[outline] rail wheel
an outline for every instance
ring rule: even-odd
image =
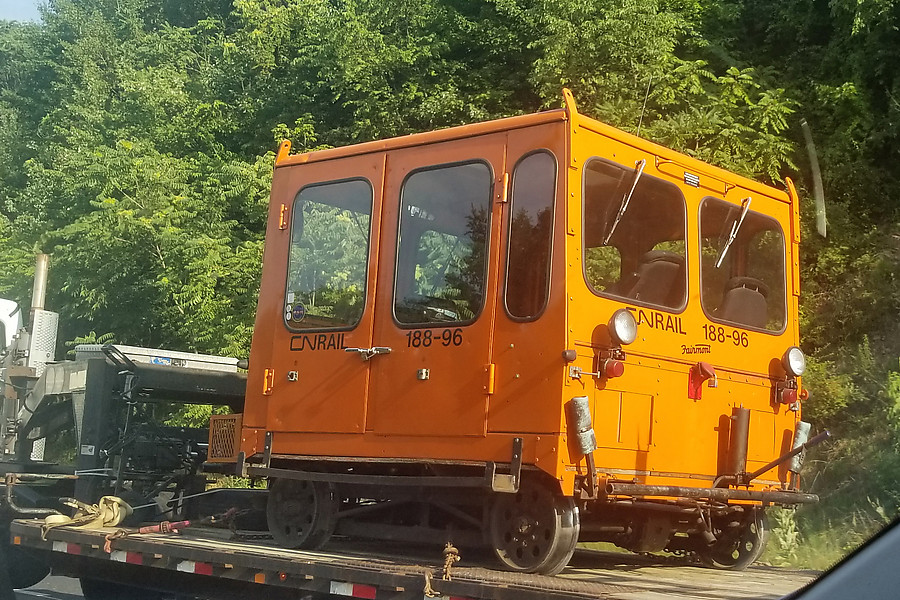
[[[277,544],[290,548],[319,549],[325,544],[334,532],[337,512],[337,499],[332,485],[325,482],[284,479],[277,479],[270,484],[267,507],[267,518],[269,530]]]
[[[731,570],[743,570],[759,558],[766,546],[769,534],[769,528],[764,509],[758,508],[750,509],[742,522],[721,528],[716,527],[714,531],[718,539],[713,545],[698,551],[699,557],[704,564],[710,567]]]
[[[573,554],[580,530],[579,514],[572,498],[556,495],[546,487],[535,482],[524,481],[518,494],[495,494],[489,514],[489,531],[491,544],[499,560],[510,570],[521,572],[549,574],[559,573],[566,565]]]

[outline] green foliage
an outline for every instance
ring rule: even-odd
[[[234,476],[217,476],[213,478],[212,482],[208,484],[207,489],[225,488],[234,489],[251,489],[256,487],[260,480],[255,480]]]
[[[810,511],[778,508],[769,509],[769,518],[772,529],[769,543],[761,561],[777,566],[821,570],[826,570],[873,535],[892,520],[889,511],[875,499],[865,497],[865,502],[858,499],[841,507],[845,512],[839,514],[833,510],[826,516],[810,515]]]
[[[796,521],[796,513],[795,509],[775,507],[767,512],[771,531],[771,537],[764,554],[762,560],[777,566],[788,566],[797,564],[798,553],[801,547],[801,538]]]
[[[100,345],[107,344],[115,344],[116,342],[114,334],[108,333],[97,335],[95,331],[91,331],[86,334],[81,336],[77,336],[72,340],[66,341],[65,345],[67,349],[66,355],[68,359],[74,359],[76,352],[76,346],[84,344],[96,344]]]
[[[647,137],[705,160],[747,175],[779,180],[783,167],[793,165],[794,144],[783,135],[797,103],[781,89],[767,89],[758,82],[755,69],[730,66],[717,76],[705,60],[680,57],[676,49],[695,40],[695,12],[690,5],[676,11],[662,2],[632,0],[625,2],[606,1],[587,3],[571,0],[553,3],[552,11],[540,3],[529,12],[539,24],[536,47],[543,49],[531,75],[546,103],[556,103],[561,86],[571,87],[583,111],[630,131],[640,130]]]
[[[210,416],[214,414],[226,414],[230,412],[228,407],[222,406],[200,405],[180,405],[172,410],[170,415],[165,419],[164,424],[168,426],[195,428],[204,428],[209,426]]]

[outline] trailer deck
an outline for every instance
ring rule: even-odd
[[[442,580],[443,560],[439,549],[383,544],[358,545],[340,541],[329,545],[327,551],[288,550],[260,541],[230,541],[230,531],[205,528],[189,529],[180,534],[138,534],[112,540],[109,553],[104,548],[108,536],[117,528],[90,529],[63,527],[51,530],[44,541],[39,520],[19,520],[11,525],[12,544],[48,554],[55,573],[92,578],[182,594],[220,598],[245,597],[249,593],[265,593],[268,598],[297,597],[297,590],[314,599],[338,596],[382,600],[442,598],[447,600],[601,598],[615,600],[638,600],[658,598],[778,598],[808,582],[816,573],[757,567],[738,573],[711,570],[684,564],[669,564],[644,556],[580,550],[564,573],[554,577],[507,572],[466,565],[465,560],[451,569],[451,580]]]

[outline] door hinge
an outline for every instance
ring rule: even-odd
[[[267,368],[264,370],[263,395],[271,395],[274,385],[274,380],[275,370],[272,368]]]
[[[494,393],[495,387],[495,363],[490,363],[484,366],[484,370],[486,378],[485,384],[483,388],[486,393],[490,395]]]
[[[503,174],[502,186],[500,194],[498,200],[501,203],[507,203],[509,200],[509,181],[510,177],[508,171]]]

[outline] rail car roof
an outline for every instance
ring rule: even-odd
[[[420,133],[293,155],[289,155],[291,145],[289,140],[283,141],[277,153],[275,163],[276,168],[415,147],[558,122],[571,121],[573,125],[613,138],[656,157],[657,168],[668,163],[722,183],[725,187],[725,192],[732,187],[738,187],[768,196],[786,203],[790,202],[787,192],[761,183],[707,163],[611,126],[577,112],[573,102],[565,109],[557,109]]]

